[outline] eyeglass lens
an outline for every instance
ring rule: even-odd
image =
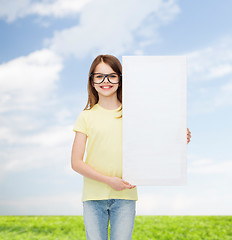
[[[99,83],[102,82],[105,76],[104,75],[99,73],[100,74],[94,74],[93,76],[93,80],[95,83]],[[112,74],[108,75],[108,80],[112,83],[118,83],[119,81],[119,76],[116,74]]]

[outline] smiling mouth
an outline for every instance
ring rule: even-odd
[[[103,89],[109,89],[113,87],[111,86],[104,86],[106,87],[102,86],[100,87]]]

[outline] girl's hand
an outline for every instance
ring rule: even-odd
[[[191,135],[191,133],[187,127],[187,145],[190,141]]]
[[[136,187],[136,185],[132,185],[124,180],[118,177],[110,177],[110,179],[108,183],[108,185],[114,189],[115,190],[120,191],[126,189],[131,189],[135,187]]]

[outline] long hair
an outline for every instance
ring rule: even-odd
[[[92,82],[91,74],[94,72],[97,65],[102,62],[109,65],[116,73],[121,74],[122,74],[122,66],[120,62],[115,56],[111,55],[98,55],[94,60],[91,65],[89,72],[88,81],[88,100],[84,110],[89,110],[98,102],[99,98],[98,94],[94,87],[93,88],[91,80]],[[119,85],[117,91],[117,96],[118,100],[122,103],[122,79],[120,76],[120,80]],[[118,111],[119,113],[122,109],[122,105]],[[123,117],[122,116],[122,114],[120,117],[116,117],[119,118]]]

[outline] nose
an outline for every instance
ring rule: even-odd
[[[108,77],[109,76],[105,76],[103,83],[108,82],[106,83],[110,83]]]

